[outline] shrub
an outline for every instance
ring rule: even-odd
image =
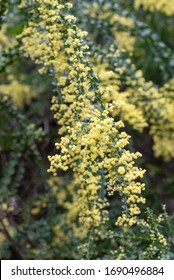
[[[129,1],[129,7],[124,0],[116,1],[71,1],[74,2],[44,0],[22,1],[1,1],[0,77],[1,81],[0,90],[0,140],[1,158],[0,229],[1,258],[12,259],[16,258],[25,259],[173,259],[173,240],[172,193],[173,178],[172,174],[174,151],[173,145],[174,135],[174,82],[173,77],[174,47],[170,38],[173,34],[172,23],[174,11],[170,7],[171,3],[162,1],[155,5],[154,1]],[[159,15],[162,22],[157,26]],[[164,203],[168,206],[158,206]]]

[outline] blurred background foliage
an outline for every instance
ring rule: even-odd
[[[140,151],[143,155],[138,164],[147,170],[144,179],[146,186],[145,195],[147,203],[144,207],[142,216],[147,217],[155,233],[155,238],[148,232],[140,227],[122,228],[113,226],[115,213],[120,211],[115,207],[115,200],[119,205],[119,200],[111,198],[110,220],[109,231],[91,243],[88,236],[82,240],[76,236],[66,220],[68,208],[65,202],[72,200],[72,172],[59,172],[58,177],[53,177],[46,172],[49,167],[47,156],[55,154],[55,143],[58,138],[57,132],[59,128],[50,110],[52,94],[54,86],[50,77],[45,74],[41,76],[38,72],[38,66],[28,59],[24,58],[19,49],[21,42],[17,37],[25,27],[30,16],[27,7],[19,8],[20,0],[0,1],[0,253],[1,259],[77,259],[82,258],[105,259],[154,259],[159,258],[172,259],[174,255],[174,228],[173,224],[174,204],[174,108],[174,65],[174,14],[168,14],[166,6],[149,8],[143,5],[143,0],[138,7],[136,1],[114,0],[72,0],[73,6],[72,13],[77,19],[77,25],[83,30],[88,31],[88,44],[90,48],[90,59],[97,74],[101,75],[101,81],[103,88],[107,88],[108,83],[112,84],[117,93],[114,97],[105,96],[106,102],[111,102],[115,99],[120,99],[126,104],[123,110],[114,115],[115,119],[122,118],[125,123],[126,132],[132,136],[129,147],[130,151]],[[116,78],[102,78],[102,72],[113,71]],[[168,246],[164,246],[158,240],[161,233],[165,236]]]

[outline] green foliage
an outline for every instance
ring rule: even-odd
[[[56,5],[45,0],[26,1],[0,1],[0,187],[0,259],[174,259],[174,224],[173,220],[174,206],[174,177],[172,173],[174,165],[174,150],[172,145],[174,138],[174,60],[173,28],[174,15],[168,16],[164,10],[149,10],[142,6],[136,10],[134,1],[116,0],[73,0],[73,9],[64,1],[57,1]],[[146,170],[146,175],[139,181],[145,183],[146,187],[144,194],[147,202],[141,207],[142,213],[134,219],[130,214],[130,207],[133,214],[137,211],[135,198],[139,199],[132,190],[127,194],[125,190],[133,182],[126,176],[134,164],[133,156],[139,150],[143,156],[135,163]],[[112,119],[112,125],[124,123],[124,127],[119,128],[116,134],[109,131],[106,143],[105,132],[111,123],[103,121]],[[44,19],[40,16],[43,6],[53,13],[44,26]],[[119,145],[120,135],[128,135],[132,137],[125,136],[126,147]],[[142,171],[135,167],[135,186]],[[51,20],[55,15],[55,30]],[[47,169],[53,171],[55,177],[48,173]],[[80,33],[87,30],[88,37]],[[52,100],[54,115],[50,110]],[[86,192],[90,184],[92,192]],[[120,161],[125,154],[127,159]],[[103,156],[96,154],[103,151]],[[51,170],[48,155],[51,159]],[[67,145],[65,139],[70,139]],[[144,197],[139,200],[144,203]],[[61,7],[55,8],[58,3]],[[92,119],[94,112],[96,118]],[[115,223],[117,216],[119,222]]]

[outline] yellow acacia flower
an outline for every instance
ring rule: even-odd
[[[7,83],[1,84],[0,87],[0,93],[11,98],[13,102],[16,106],[21,107],[26,104],[29,104],[32,97],[33,97],[34,93],[31,86],[26,84],[22,83],[18,80],[16,78],[13,74],[9,74],[7,77]]]
[[[145,171],[134,166],[134,160],[141,155],[138,153],[131,153],[126,148],[130,137],[124,132],[120,132],[120,128],[125,127],[122,121],[115,122],[113,118],[110,116],[109,107],[104,101],[102,97],[103,93],[100,88],[99,78],[94,72],[89,62],[88,53],[88,47],[85,42],[86,32],[80,30],[75,24],[75,18],[68,14],[70,6],[68,3],[60,4],[62,1],[37,0],[33,1],[38,4],[38,22],[31,19],[28,25],[20,36],[23,44],[21,49],[25,52],[26,56],[30,56],[37,64],[41,65],[41,72],[51,71],[56,79],[60,94],[52,98],[52,108],[55,112],[54,116],[61,127],[59,131],[61,138],[60,142],[56,143],[56,147],[59,151],[56,155],[49,156],[50,166],[48,172],[52,172],[56,177],[58,168],[67,171],[70,167],[74,175],[74,180],[73,185],[77,192],[72,195],[72,204],[64,202],[69,211],[66,218],[71,222],[71,226],[75,232],[83,237],[87,235],[91,228],[97,228],[108,220],[106,190],[112,194],[118,191],[128,199],[130,195],[135,194],[133,206],[131,200],[127,204],[127,211],[126,218],[119,224],[123,224],[130,219],[129,225],[132,226],[136,221],[136,215],[141,213],[137,204],[142,203],[141,194],[145,186],[136,180],[142,177]],[[83,232],[79,232],[74,223],[73,219],[78,217],[81,225],[83,225]],[[122,182],[117,189],[119,177],[122,176]],[[121,158],[124,171],[119,162]],[[34,8],[31,13],[35,14]],[[121,157],[126,154],[125,158]]]
[[[129,32],[124,31],[120,31],[116,30],[113,27],[112,34],[114,35],[116,42],[117,43],[120,50],[124,50],[123,49],[129,52],[132,52],[134,49],[134,45],[136,41],[136,38],[128,33]]]
[[[0,32],[0,51],[4,50],[5,52],[8,49],[16,47],[14,46],[17,45],[17,41],[16,38],[11,36],[7,35],[8,26],[7,24],[3,24],[1,27]]]
[[[119,74],[112,71],[107,70],[109,66],[108,63],[103,62],[102,64],[98,59],[97,63],[95,60],[95,65],[94,69],[97,74],[99,75],[100,79],[100,87],[103,94],[103,98],[106,103],[110,102],[111,104],[109,110],[112,115],[115,116],[119,114],[121,118],[123,121],[128,123],[135,129],[139,131],[142,131],[148,124],[145,118],[145,116],[143,116],[143,112],[135,103],[133,104],[129,101],[131,101],[129,97],[130,93],[128,89],[124,92],[122,92],[120,88],[121,88],[120,76]],[[119,101],[121,103],[115,102],[119,100]]]
[[[150,125],[150,133],[153,137],[154,145],[153,147],[155,156],[161,156],[167,161],[174,157],[174,149],[173,145],[174,135],[174,99],[174,92],[173,79],[172,79],[162,87],[160,88],[155,87],[151,82],[146,82],[140,69],[135,75],[138,79],[137,81],[127,78],[127,83],[128,87],[127,91],[129,92],[128,98],[133,103],[137,105],[138,109],[142,110],[142,112],[147,121]],[[138,91],[138,94],[135,93]]]
[[[93,18],[97,17],[98,19],[103,20],[108,19],[111,24],[113,25],[116,23],[118,23],[124,26],[132,28],[134,25],[134,24],[133,20],[127,17],[119,15],[118,13],[113,13],[113,12],[110,6],[106,2],[102,7],[96,2],[95,2],[91,4],[86,3],[85,6],[85,14],[88,15]]]
[[[134,3],[135,9],[138,9],[142,5],[145,10],[149,10],[153,12],[153,11],[157,10],[161,12],[166,14],[168,16],[172,16],[174,13],[174,0],[157,0],[159,1],[153,0],[135,0]]]

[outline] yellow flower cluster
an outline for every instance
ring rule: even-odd
[[[32,87],[20,81],[18,77],[15,77],[14,70],[12,67],[7,67],[7,74],[3,82],[1,81],[0,89],[0,93],[6,96],[11,98],[13,102],[16,106],[21,107],[26,104],[29,104],[32,97],[33,97],[34,93]],[[0,52],[8,52],[8,50],[15,48],[18,44],[16,39],[14,35],[13,35],[8,31],[10,30],[13,23],[10,18],[11,17],[7,18],[6,23],[2,24],[0,30]]]
[[[46,197],[42,198],[42,200],[39,200],[35,202],[31,210],[32,215],[36,215],[40,214],[41,210],[47,207],[48,202],[48,198]]]
[[[97,17],[98,19],[103,20],[108,19],[110,23],[110,24],[114,25],[116,23],[130,28],[134,27],[134,23],[132,19],[128,18],[129,17],[122,16],[116,13],[113,13],[110,5],[108,4],[110,3],[105,3],[102,5],[96,2],[95,2],[91,4],[87,3],[85,5],[85,14],[88,15],[93,18]]]
[[[109,4],[105,3],[104,2],[101,6],[99,3],[96,2],[92,3],[85,3],[85,11],[84,11],[86,15],[90,16],[91,19],[95,18],[102,21],[106,20],[110,26],[111,32],[114,37],[119,48],[120,49],[124,49],[127,51],[131,52],[134,50],[134,46],[136,39],[135,37],[130,34],[130,32],[120,30],[119,26],[124,27],[124,29],[129,29],[129,31],[134,28],[134,22],[131,18],[118,14],[120,13],[113,12],[112,8]]]
[[[84,224],[80,224],[78,223],[79,211],[80,213],[78,198],[77,187],[79,183],[78,178],[79,177],[75,176],[73,181],[69,183],[70,182],[66,182],[66,179],[62,180],[62,177],[57,177],[59,176],[53,177],[51,176],[48,181],[50,187],[53,194],[57,201],[57,204],[59,208],[63,208],[63,213],[61,216],[60,225],[61,223],[61,229],[65,224],[65,228],[67,225],[71,227],[75,236],[77,236],[82,239],[82,238],[86,237],[88,231],[86,227]],[[60,235],[59,234],[58,227],[57,225],[55,229],[56,231],[56,236]],[[56,246],[60,246],[61,241],[59,245],[57,239],[56,242]],[[64,237],[63,240],[65,239]]]
[[[16,38],[8,35],[7,36],[8,24],[4,24],[1,26],[0,33],[0,51],[4,51],[3,50],[7,51],[7,49],[14,48],[15,46],[16,44],[17,46],[17,40],[15,39]]]
[[[16,77],[12,74],[8,74],[7,77],[7,83],[3,84],[0,85],[0,93],[4,95],[5,96],[12,98],[13,103],[17,106],[20,107],[21,107],[26,104],[29,104],[32,97],[33,97],[34,93],[31,86],[23,83],[16,79]]]
[[[162,156],[167,161],[174,157],[174,150],[173,146],[174,136],[174,129],[173,118],[174,110],[173,99],[169,98],[165,95],[165,91],[174,92],[170,81],[160,89],[156,87],[150,82],[146,82],[141,71],[137,71],[134,79],[130,78],[126,85],[128,86],[124,92],[120,92],[120,85],[119,81],[120,77],[117,70],[117,65],[115,66],[116,70],[114,73],[106,69],[110,69],[110,65],[105,62],[105,58],[102,57],[102,60],[97,62],[94,69],[96,73],[100,75],[101,85],[101,89],[104,91],[103,96],[106,102],[113,102],[120,99],[120,106],[118,106],[118,102],[114,105],[114,103],[110,111],[114,117],[119,111],[119,113],[122,120],[130,124],[135,129],[141,131],[150,124],[150,132],[153,138],[154,145],[153,147],[155,156],[157,157]],[[91,17],[100,20],[106,20],[110,25],[110,29],[120,50],[124,49],[125,50],[131,52],[134,50],[135,39],[131,34],[131,29],[135,27],[132,20],[128,21],[128,17],[122,17],[113,12],[110,5],[106,3],[106,4],[99,5],[99,3],[93,3],[92,13],[90,5],[86,5],[85,13]],[[158,10],[167,14],[171,16],[174,12],[174,0],[161,0],[157,1],[153,0],[135,0],[135,8],[138,9],[142,4],[145,9]],[[120,31],[117,23],[124,26],[125,30],[127,28],[129,29],[125,31]],[[167,90],[165,86],[172,87]],[[114,21],[113,17],[119,19]],[[114,54],[112,52],[112,58],[114,58]]]
[[[146,81],[141,70],[136,70],[134,65],[131,62],[131,60],[127,60],[128,65],[134,73],[134,77],[127,76],[125,83],[126,89],[122,91],[121,75],[126,71],[125,67],[120,68],[118,73],[117,61],[119,61],[120,52],[117,49],[116,53],[111,46],[110,51],[105,57],[102,56],[92,61],[95,65],[94,70],[100,78],[100,87],[103,99],[106,104],[110,103],[109,110],[113,117],[120,115],[121,120],[127,123],[137,130],[141,132],[145,127],[149,126],[151,134],[153,138],[154,146],[153,144],[154,153],[156,157],[162,156],[167,161],[174,157],[174,149],[173,145],[174,137],[174,79],[172,79],[165,84],[160,88],[154,86],[152,82],[146,82]],[[112,65],[112,72],[111,69],[111,65],[106,61],[110,60],[115,61]]]
[[[1,211],[8,213],[10,213],[14,211],[14,207],[10,205],[8,205],[8,204],[4,202],[5,203],[1,203],[0,206]]]
[[[102,63],[102,61],[97,60],[99,61],[95,61],[95,65],[94,70],[96,72],[100,79],[100,88],[103,93],[103,99],[106,103],[110,103],[112,104],[109,109],[110,112],[114,117],[118,115],[120,116],[122,121],[125,122],[129,123],[135,130],[142,131],[145,127],[149,126],[148,125],[142,111],[137,105],[130,102],[129,97],[129,91],[127,90],[123,92],[121,89],[120,74],[116,73],[112,71],[108,71],[109,67],[109,63]],[[112,55],[114,56],[114,55],[118,56],[119,52],[117,50],[117,53]],[[121,72],[125,70],[123,67],[122,69],[120,69]],[[107,54],[105,58],[107,59],[107,57],[111,54]],[[116,67],[117,69],[117,64]]]
[[[112,34],[114,35],[116,42],[117,43],[120,50],[125,50],[131,53],[134,49],[134,45],[136,41],[136,37],[132,36],[129,32],[123,31],[119,31],[114,28],[112,30]]]
[[[174,0],[135,0],[134,3],[134,5],[135,9],[139,9],[142,5],[145,10],[149,10],[153,12],[156,10],[160,11],[160,12],[164,13],[168,16],[172,16],[174,13]]]
[[[153,231],[155,230],[150,230],[150,237],[153,242],[155,242],[156,240],[160,241],[158,242],[162,244],[165,246],[167,245],[167,242],[165,237],[159,232]]]
[[[173,145],[174,137],[174,92],[173,79],[160,88],[159,89],[152,84],[152,82],[146,82],[143,77],[143,73],[139,69],[135,75],[138,81],[127,78],[127,82],[130,102],[137,105],[138,109],[142,110],[143,114],[147,121],[150,125],[150,134],[152,135],[154,143],[154,152],[157,157],[161,156],[167,161],[174,157],[174,149]]]
[[[71,217],[72,205],[74,208],[73,213],[78,213],[80,224],[83,224],[83,231],[87,234],[91,228],[97,228],[108,220],[108,213],[106,209],[108,202],[106,198],[107,188],[111,195],[117,190],[121,196],[125,196],[126,212],[126,221],[121,216],[121,220],[116,224],[121,225],[128,223],[131,227],[136,221],[136,216],[141,212],[137,204],[144,202],[141,193],[144,188],[144,184],[137,182],[137,178],[142,178],[145,171],[134,166],[134,162],[141,154],[128,152],[125,147],[129,142],[129,137],[126,133],[119,130],[124,126],[122,121],[115,122],[114,118],[110,117],[109,105],[104,104],[100,88],[98,76],[94,73],[89,62],[88,55],[88,47],[85,43],[86,32],[81,31],[75,24],[75,18],[67,13],[72,5],[61,1],[35,0],[36,7],[32,12],[37,15],[38,21],[30,21],[20,37],[23,44],[22,50],[37,63],[43,66],[40,72],[50,71],[56,80],[58,95],[53,97],[53,103],[52,108],[55,112],[55,117],[61,127],[59,131],[61,138],[60,142],[55,144],[59,152],[53,156],[49,156],[50,163],[50,167],[48,171],[57,176],[57,169],[67,170],[70,168],[74,174],[74,180],[73,185],[76,191],[72,204],[66,204],[69,209],[69,214]]]

